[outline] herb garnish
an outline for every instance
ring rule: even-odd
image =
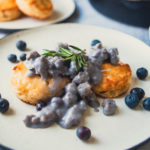
[[[68,46],[78,51],[77,53],[71,51],[71,50],[64,48],[60,46],[59,45],[60,52],[52,51],[47,49],[43,49],[44,53],[41,55],[47,56],[45,57],[49,56],[53,57],[58,56],[64,58],[65,61],[70,60],[75,62],[76,64],[76,71],[77,71],[84,66],[88,65],[86,63],[85,57],[84,59],[85,51],[86,50],[81,50],[81,49],[75,46],[71,45]]]

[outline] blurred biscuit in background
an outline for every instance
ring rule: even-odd
[[[16,0],[0,0],[0,21],[8,21],[16,19],[20,17],[21,15],[21,13],[19,9],[18,8],[17,3],[16,5]]]
[[[25,15],[39,19],[45,19],[49,17],[50,16],[51,16],[53,8],[52,2],[49,0],[16,0],[17,4],[19,8]]]

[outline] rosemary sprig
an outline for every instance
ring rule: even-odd
[[[68,46],[78,51],[79,52],[75,53],[71,51],[68,49],[64,48],[60,46],[59,45],[60,52],[52,51],[47,49],[43,49],[44,53],[42,55],[47,57],[48,56],[54,57],[57,56],[64,58],[64,61],[71,60],[71,61],[75,61],[76,65],[76,71],[77,71],[84,66],[88,65],[86,64],[86,60],[84,59],[85,51],[86,50],[81,50],[81,49],[75,46],[70,45]]]

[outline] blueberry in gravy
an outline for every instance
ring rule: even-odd
[[[103,103],[102,104],[103,109],[103,113],[108,116],[113,115],[114,115],[117,109],[117,107],[115,101],[111,99],[104,99]]]

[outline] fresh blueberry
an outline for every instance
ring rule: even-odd
[[[143,80],[148,76],[148,72],[147,69],[142,67],[143,68],[138,68],[136,72],[136,74],[139,79]]]
[[[8,58],[9,61],[14,63],[17,62],[17,56],[14,54],[9,54],[7,58]]]
[[[144,109],[149,110],[150,112],[150,97],[146,98],[143,102],[143,105]]]
[[[76,134],[79,138],[80,139],[84,141],[88,140],[91,136],[91,132],[89,128],[82,126],[78,128],[77,127]]]
[[[138,96],[139,100],[141,100],[145,95],[145,93],[143,89],[141,88],[134,88],[129,92],[132,94],[134,94]]]
[[[24,53],[20,55],[20,59],[21,61],[25,61],[26,59],[26,54]]]
[[[26,42],[25,42],[21,40],[17,42],[16,45],[17,48],[22,51],[26,50],[27,45]]]
[[[133,94],[130,94],[125,97],[125,101],[126,105],[130,108],[136,108],[134,107],[138,106],[139,102],[139,99],[137,95]]]
[[[0,111],[1,113],[5,113],[9,108],[9,103],[6,99],[0,98]]]
[[[96,44],[101,43],[101,41],[96,39],[91,42],[91,46],[95,46]]]
[[[41,109],[47,105],[48,104],[44,101],[42,101],[36,104],[36,110],[38,111],[43,110]]]

